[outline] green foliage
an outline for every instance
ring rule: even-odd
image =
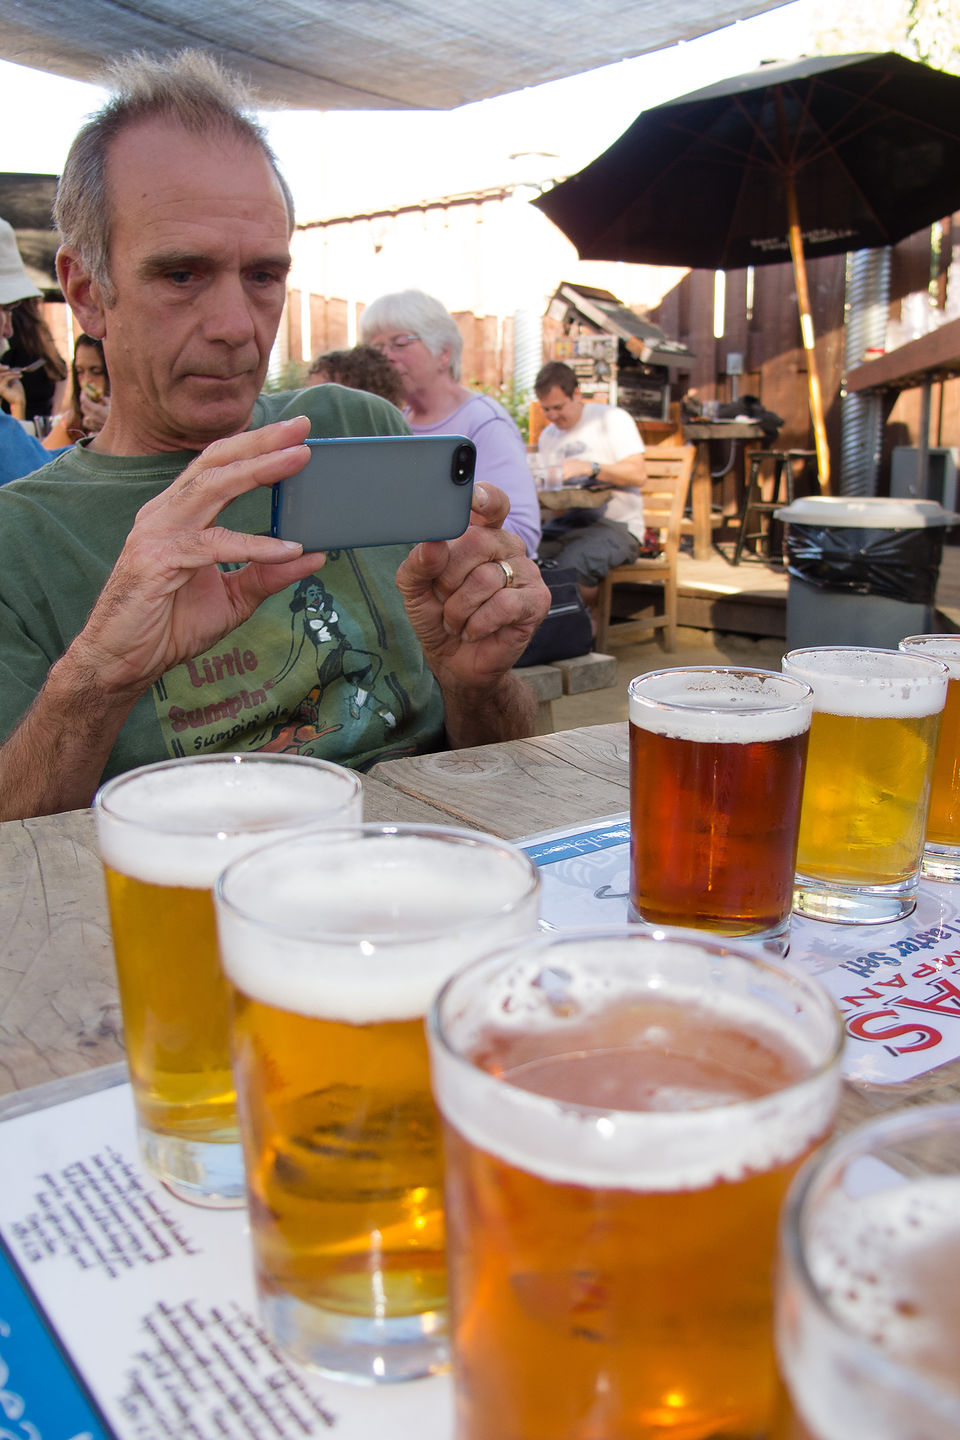
[[[500,403],[507,411],[518,427],[525,443],[529,443],[529,408],[532,397],[532,391],[519,389],[512,379],[499,387],[481,384],[474,382],[470,388],[489,395]]]
[[[288,360],[274,376],[268,375],[264,382],[263,391],[270,393],[304,388],[307,383],[308,366],[305,362]]]
[[[906,54],[936,68],[957,73],[960,69],[960,47],[957,40],[960,35],[960,6],[956,0],[908,0],[906,33],[909,44]]]

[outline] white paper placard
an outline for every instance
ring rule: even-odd
[[[888,924],[854,926],[830,924],[803,917],[792,921],[788,963],[814,973],[834,997],[845,1018],[847,1035],[843,1066],[846,1078],[880,1084],[896,1084],[960,1058],[960,886],[922,880],[916,910],[905,920]],[[629,821],[626,812],[574,829],[553,830],[518,842],[540,867],[542,887],[541,918],[546,929],[626,924],[629,893]]]
[[[332,1434],[342,1440],[450,1440],[452,1433],[451,1385],[447,1376],[390,1387],[356,1386],[324,1379],[285,1359],[265,1338],[257,1322],[246,1211],[210,1211],[175,1200],[139,1167],[131,1088],[125,1084],[5,1121],[0,1129],[4,1177],[0,1191],[0,1236],[16,1267],[0,1266],[0,1435],[21,1440],[289,1440]],[[55,1344],[46,1343],[16,1269],[55,1334]]]

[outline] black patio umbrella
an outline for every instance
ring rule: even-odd
[[[890,244],[960,208],[960,79],[892,53],[818,57],[765,66],[644,112],[605,153],[534,202],[574,242],[581,258],[728,269],[793,259],[821,484],[829,487],[829,467],[804,258]]]

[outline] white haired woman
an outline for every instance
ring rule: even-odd
[[[503,406],[487,395],[470,390],[459,381],[462,338],[453,317],[439,301],[417,289],[383,295],[364,310],[361,320],[361,339],[387,356],[397,371],[403,386],[405,403],[404,414],[414,434],[461,434],[473,440],[477,449],[476,479],[498,486],[509,497],[511,509],[503,527],[521,537],[529,557],[536,557],[540,536],[539,506],[520,432]]]

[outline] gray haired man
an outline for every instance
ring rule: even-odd
[[[244,113],[231,80],[203,56],[187,53],[165,63],[139,58],[116,69],[116,95],[76,138],[64,171],[55,212],[62,236],[57,275],[82,330],[102,340],[111,380],[111,410],[103,429],[34,476],[0,489],[0,735],[0,818],[15,818],[87,805],[102,777],[145,761],[218,748],[291,750],[364,766],[391,755],[530,733],[534,707],[511,670],[548,605],[547,592],[519,540],[501,528],[507,501],[493,486],[476,491],[471,527],[460,540],[322,556],[268,536],[270,486],[304,468],[307,435],[398,433],[405,425],[388,403],[331,385],[264,397],[260,392],[285,299],[292,218],[290,196],[259,126]],[[363,705],[355,668],[305,642],[299,584],[326,564],[324,583],[338,614],[339,637],[326,640],[361,655],[390,704]]]

